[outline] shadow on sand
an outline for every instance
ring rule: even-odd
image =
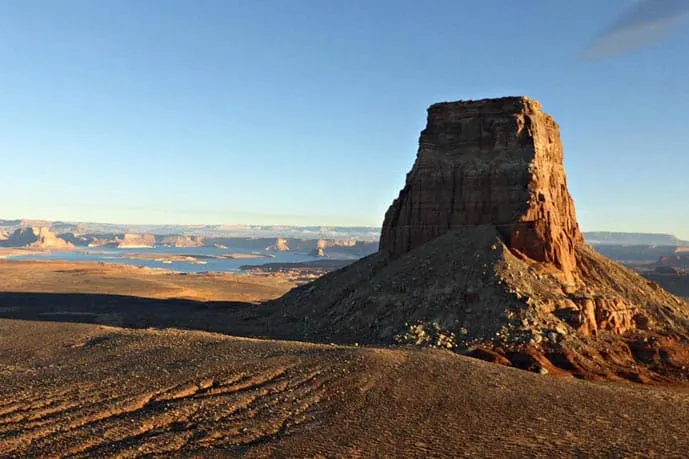
[[[132,328],[174,328],[231,334],[241,336],[272,337],[269,328],[257,321],[259,305],[237,302],[207,302],[179,299],[154,299],[120,295],[100,294],[8,292],[0,292],[0,318],[39,321],[83,323]]]

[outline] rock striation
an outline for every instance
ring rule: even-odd
[[[401,255],[449,231],[488,224],[496,226],[510,249],[535,261],[551,263],[567,273],[576,269],[575,245],[584,243],[577,223],[573,201],[568,192],[559,129],[553,118],[542,112],[540,102],[524,97],[509,98],[439,103],[429,107],[427,125],[421,134],[416,162],[407,177],[406,185],[386,213],[381,235],[380,248],[396,255]]]

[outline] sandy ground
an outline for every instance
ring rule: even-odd
[[[524,372],[435,350],[359,348],[245,339],[192,331],[164,330],[129,330],[81,324],[0,320],[0,456],[137,457],[150,454],[166,457],[214,456],[235,457],[455,457],[680,457],[689,451],[689,395],[638,386],[605,385]]]
[[[258,302],[278,297],[296,285],[286,276],[276,275],[226,274],[181,274],[159,269],[101,263],[50,261],[14,261],[0,260],[0,291],[9,292],[66,293],[113,294],[165,299],[170,298],[180,298],[207,301],[229,301]]]
[[[344,346],[239,338],[200,330],[229,331],[239,326],[227,323],[228,309],[259,307],[231,302],[279,294],[290,285],[272,285],[270,278],[224,278],[182,276],[95,264],[0,262],[0,457],[540,457],[685,457],[689,447],[689,392],[629,384],[594,383],[568,378],[536,374],[479,361],[441,350]],[[195,299],[211,296],[216,303],[171,299],[180,295]]]
[[[45,253],[47,250],[30,249],[26,248],[6,248],[0,247],[0,261],[8,257],[14,256],[25,255],[32,255],[36,254]]]

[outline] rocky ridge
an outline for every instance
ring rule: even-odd
[[[689,305],[630,270],[602,256],[586,245],[578,227],[573,201],[568,193],[558,126],[532,98],[510,98],[435,104],[428,109],[428,125],[421,135],[418,156],[403,189],[386,214],[378,253],[296,289],[268,305],[263,315],[269,315],[272,326],[281,323],[284,337],[351,342],[386,343],[411,343],[445,347],[482,358],[537,371],[570,374],[587,378],[626,379],[641,382],[672,382],[689,380]]]

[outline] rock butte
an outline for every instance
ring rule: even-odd
[[[474,101],[437,103],[428,108],[428,125],[421,134],[417,159],[407,178],[405,187],[386,213],[381,235],[380,248],[397,255],[405,253],[451,230],[486,224],[495,225],[510,249],[537,261],[551,263],[568,274],[576,268],[575,245],[584,243],[576,220],[574,204],[568,192],[563,163],[563,153],[558,126],[553,119],[542,111],[540,103],[524,96]]]
[[[376,343],[411,343],[445,347],[527,369],[572,374],[585,378],[630,379],[639,382],[689,382],[689,305],[630,270],[602,256],[585,244],[578,226],[563,167],[563,151],[556,122],[542,111],[539,102],[523,96],[475,101],[446,102],[432,105],[428,110],[428,122],[420,137],[417,157],[405,185],[385,215],[379,252],[267,303],[256,323],[268,321],[278,337],[325,341]]]

